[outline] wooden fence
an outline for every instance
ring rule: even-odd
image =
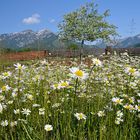
[[[80,50],[72,50],[60,49],[56,49],[58,50],[48,51],[47,50],[41,51],[36,51],[24,52],[20,52],[10,53],[0,54],[0,60],[6,60],[11,61],[9,60],[13,61],[17,60],[18,61],[27,60],[40,59],[45,58],[50,56],[53,57],[65,57],[63,58],[79,57],[80,55]],[[116,51],[118,55],[119,54],[127,51],[129,55],[139,55],[140,57],[140,48],[112,48],[111,50],[112,54],[115,50]],[[100,55],[105,52],[105,49],[103,48],[84,48],[83,51],[83,56],[92,55],[94,55],[96,57]]]
[[[19,52],[9,53],[1,54],[0,56],[0,60],[10,60],[8,61],[13,60],[11,61],[18,60],[20,61],[25,60],[31,60],[39,58],[40,59],[41,58],[45,58],[48,54],[48,52],[46,51],[31,51],[29,52]]]

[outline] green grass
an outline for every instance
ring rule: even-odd
[[[17,70],[10,62],[10,69],[5,69],[4,71],[11,71],[12,75],[6,77],[2,71],[0,77],[0,104],[3,109],[0,108],[0,139],[9,140],[82,140],[138,140],[140,135],[139,128],[140,119],[138,105],[139,107],[140,91],[140,80],[137,73],[140,69],[140,57],[130,57],[124,56],[120,57],[116,56],[112,56],[109,61],[107,60],[102,61],[102,66],[97,66],[93,64],[90,67],[85,64],[79,65],[75,62],[71,61],[71,66],[67,66],[63,63],[49,60],[49,63],[38,61],[23,62],[21,67]],[[78,74],[82,77],[86,73],[89,75],[84,79],[71,77],[71,72],[69,68],[73,67],[78,67],[80,71]],[[53,126],[53,130],[47,131],[43,128],[47,123]],[[77,113],[82,113],[87,117],[79,120],[75,115]],[[121,103],[117,102],[113,102],[112,98],[117,98],[122,99]],[[23,109],[30,109],[29,115],[23,114]],[[4,126],[1,123],[6,120],[8,121],[8,125]],[[12,127],[10,123],[16,120],[17,124]],[[19,114],[14,113],[14,109],[20,109]],[[127,71],[128,68],[134,68],[135,72]],[[122,115],[117,116],[117,111],[121,111]],[[8,85],[11,88],[6,90],[4,86]],[[120,118],[119,125],[114,121]],[[26,68],[22,67],[24,64]],[[34,107],[36,103],[38,106]],[[131,105],[131,107],[127,106]]]

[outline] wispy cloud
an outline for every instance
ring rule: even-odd
[[[40,23],[40,15],[36,13],[37,14],[34,14],[30,17],[25,18],[21,21],[25,24],[36,24]]]
[[[49,21],[50,23],[54,23],[55,21],[55,19],[50,19]]]

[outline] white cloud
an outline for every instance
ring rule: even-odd
[[[55,22],[55,19],[52,19],[48,22],[53,23]]]
[[[36,24],[40,23],[40,15],[36,13],[37,14],[34,14],[30,17],[25,18],[21,21],[25,24]]]

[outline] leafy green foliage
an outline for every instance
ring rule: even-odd
[[[72,43],[72,45],[71,43],[68,47],[68,49],[74,50],[77,50],[79,48],[77,44]]]

